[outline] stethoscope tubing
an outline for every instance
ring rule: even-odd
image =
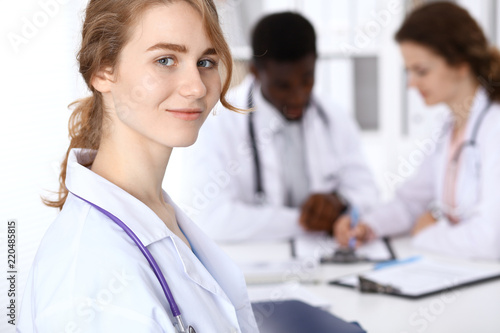
[[[255,132],[254,123],[254,113],[252,109],[254,108],[254,104],[253,93],[255,85],[255,81],[250,84],[250,86],[247,97],[247,108],[252,111],[249,115],[249,119],[248,126],[251,145],[253,155],[255,174],[255,196],[259,204],[265,202],[266,195],[265,190],[263,185],[262,174],[260,159]],[[317,109],[320,115],[324,120],[326,125],[328,126],[328,119],[325,112],[320,104],[311,99],[311,103],[313,103]]]
[[[456,164],[457,164],[461,154],[463,150],[466,146],[476,146],[477,137],[481,126],[482,126],[485,117],[492,104],[492,100],[489,100],[487,104],[478,117],[474,126],[471,137],[470,139],[462,143],[459,148],[454,155],[452,159],[452,161]]]
[[[124,230],[125,232],[136,244],[149,263],[159,282],[161,286],[166,297],[173,315],[179,322],[181,313],[173,296],[166,280],[160,268],[156,262],[153,256],[144,244],[140,240],[137,236],[126,224],[113,214],[89,201],[71,192],[75,197],[76,197],[86,202],[109,218]]]
[[[492,102],[490,99],[488,102],[479,115],[474,125],[470,138],[462,143],[452,156],[450,168],[451,166],[454,174],[456,172],[461,156],[466,147],[477,147],[477,138],[480,129],[484,121],[486,115],[491,108]],[[448,196],[452,195],[446,188],[449,180],[445,180],[445,196],[450,197]],[[479,173],[480,171],[480,161],[475,161],[476,163],[475,167]],[[452,130],[452,126],[449,126],[447,130]],[[445,208],[441,208],[442,212]],[[477,173],[476,177],[479,177]],[[449,124],[452,125],[452,123]]]

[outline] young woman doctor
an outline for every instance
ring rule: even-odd
[[[417,9],[408,16],[395,36],[400,48],[407,69],[409,86],[417,88],[428,106],[444,102],[450,109],[450,119],[444,127],[441,135],[435,142],[435,149],[424,161],[415,175],[399,188],[393,200],[362,217],[359,224],[351,230],[349,218],[344,216],[333,232],[340,243],[347,245],[351,237],[355,237],[360,244],[376,236],[392,235],[411,231],[414,235],[414,244],[425,249],[458,256],[480,258],[500,258],[500,61],[500,54],[498,50],[490,46],[479,26],[465,10],[454,4],[442,2],[427,5]]]
[[[160,187],[172,149],[193,144],[206,117],[219,98],[224,105],[231,74],[231,56],[219,26],[213,0],[90,0],[86,12],[79,55],[80,71],[92,93],[88,98],[78,101],[70,122],[71,143],[61,174],[60,200],[49,204],[63,209],[42,240],[28,280],[17,329],[22,332],[256,332],[257,328],[241,272],[177,207]],[[222,86],[218,66],[219,62],[223,63],[228,74]]]

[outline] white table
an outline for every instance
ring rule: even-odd
[[[305,290],[310,293],[311,298],[317,297],[330,305],[329,310],[336,315],[348,321],[358,321],[364,329],[371,333],[387,333],[391,332],[404,333],[446,333],[450,332],[479,333],[500,332],[500,279],[417,300],[410,300],[388,295],[368,294],[363,294],[356,290],[339,286],[327,285],[328,281],[341,276],[364,271],[371,268],[370,264],[329,264],[320,266],[318,278],[319,282],[314,284],[301,284],[301,291]],[[256,260],[281,260],[290,258],[290,249],[287,243],[278,243],[269,243],[221,244],[222,248],[237,262]],[[422,253],[413,249],[408,238],[401,238],[392,241],[396,255],[401,258],[417,254],[421,254],[428,258],[433,258],[472,267],[487,268],[500,267],[500,262],[476,261],[472,262],[454,258],[438,256],[431,253]],[[254,289],[262,289],[263,285],[248,285],[250,296]],[[283,286],[277,285],[267,286],[277,294]]]

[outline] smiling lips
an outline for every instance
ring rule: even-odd
[[[202,110],[198,109],[178,109],[174,110],[165,110],[174,117],[180,119],[189,121],[196,120],[200,118],[202,114]]]

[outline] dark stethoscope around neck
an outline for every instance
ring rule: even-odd
[[[264,204],[266,201],[266,195],[265,190],[263,185],[263,181],[260,158],[255,131],[254,121],[254,112],[250,112],[249,116],[248,127],[253,158],[255,174],[255,183],[254,196],[257,204]],[[317,110],[319,115],[322,119],[325,125],[329,128],[329,122],[328,117],[325,111],[319,103],[311,97],[310,102]],[[250,85],[247,96],[247,109],[251,110],[255,107],[253,95],[256,83],[253,81]]]
[[[108,211],[81,197],[73,193],[72,194],[76,197],[86,202],[109,218],[124,230],[127,235],[134,241],[150,265],[161,286],[170,307],[172,314],[176,321],[173,325],[178,333],[196,333],[195,329],[191,326],[186,329],[181,316],[181,313],[175,300],[171,292],[167,282],[160,268],[151,253],[132,230],[120,219]]]

